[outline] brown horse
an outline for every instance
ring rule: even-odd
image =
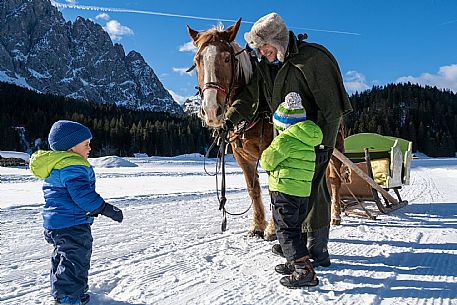
[[[194,66],[196,70],[200,93],[202,101],[199,115],[205,125],[211,128],[218,129],[224,124],[226,111],[231,104],[237,92],[249,82],[253,73],[253,70],[249,54],[242,49],[235,40],[240,25],[241,19],[225,30],[221,26],[209,30],[198,32],[187,26],[188,33],[197,49],[194,60]],[[259,114],[250,122],[245,122],[244,127],[235,128],[235,132],[230,132],[230,140],[234,157],[243,171],[247,186],[248,192],[252,201],[252,209],[253,217],[249,234],[262,236],[268,240],[276,238],[274,223],[271,219],[267,225],[264,206],[262,200],[257,164],[263,150],[271,143],[273,135],[272,125],[269,119],[271,115],[263,115]]]

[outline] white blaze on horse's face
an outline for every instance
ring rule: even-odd
[[[201,80],[202,92],[201,115],[205,122],[209,127],[218,128],[223,124],[225,114],[223,108],[225,101],[226,95],[219,90],[213,87],[205,85],[213,83],[218,84],[228,89],[229,84],[227,84],[227,80],[217,78],[221,76],[221,57],[225,56],[218,51],[217,47],[213,45],[209,45],[201,52],[201,63],[203,67],[203,74],[202,72],[203,79]],[[225,53],[231,54],[227,52],[221,52]]]

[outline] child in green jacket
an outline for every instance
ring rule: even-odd
[[[311,188],[315,167],[315,146],[321,144],[323,135],[319,127],[313,122],[306,119],[306,112],[302,105],[300,94],[291,91],[275,112],[273,118],[274,128],[280,133],[274,139],[271,144],[262,154],[260,161],[261,166],[269,173],[268,183],[273,207],[273,216],[277,230],[277,236],[287,262],[276,266],[275,270],[279,273],[287,275],[281,279],[280,283],[289,288],[318,285],[318,279],[309,260],[309,253],[301,234],[301,226],[306,216]]]

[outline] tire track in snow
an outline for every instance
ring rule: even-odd
[[[157,271],[147,272],[140,277],[136,277],[135,280],[144,281],[157,279],[163,277],[164,273],[172,273],[178,269],[180,276],[180,286],[174,290],[182,291],[182,287],[189,289],[193,287],[200,289],[201,284],[205,284],[201,279],[195,279],[195,273],[204,272],[208,264],[217,270],[219,264],[223,264],[223,261],[217,261],[217,254],[221,247],[231,249],[231,248],[238,249],[244,257],[247,250],[239,249],[239,247],[228,246],[227,244],[236,243],[236,240],[243,240],[244,228],[237,229],[239,223],[246,222],[241,226],[247,228],[248,223],[246,219],[239,219],[235,224],[229,220],[229,226],[234,225],[235,229],[232,229],[230,234],[225,233],[215,237],[213,232],[198,241],[191,240],[180,247],[147,256],[141,256],[134,261],[129,262],[129,268],[135,268],[134,264],[140,266],[144,264],[149,265],[151,270]],[[169,262],[175,266],[168,266],[165,264],[164,270],[160,267],[164,265],[156,262],[163,258],[166,260],[168,256],[173,257],[174,261],[178,257],[183,257],[189,266],[195,265],[195,268],[185,268],[182,262],[177,263]],[[187,252],[191,252],[204,253],[198,258],[186,257]],[[258,256],[258,252],[253,251],[252,246],[248,246],[250,252],[248,256]],[[215,213],[220,213],[215,210],[204,217],[209,218],[213,218]],[[177,292],[171,289],[164,298],[168,298]],[[239,197],[241,198],[246,196],[245,192],[241,192]],[[237,268],[242,265],[232,265],[231,268]],[[202,265],[201,260],[206,260],[206,263]],[[211,223],[207,219],[202,223]],[[260,249],[259,252],[265,252],[265,249]],[[190,213],[198,214],[195,210]],[[204,252],[208,249],[214,249],[211,251]],[[178,201],[176,205],[183,204]],[[196,222],[202,222],[198,218]],[[205,209],[209,209],[206,205]],[[202,250],[194,250],[198,248]],[[198,201],[202,200],[199,197]],[[107,269],[106,272],[111,272]],[[241,199],[235,198],[239,201]]]
[[[376,294],[376,296],[372,303],[372,305],[380,305],[388,293],[392,288],[398,276],[398,272],[395,272],[387,278],[384,282],[384,285],[380,288]],[[402,255],[402,259],[398,262],[400,266],[409,261],[412,250],[413,252],[412,247],[409,252],[405,253]],[[422,236],[422,233],[418,233],[416,238],[415,243],[419,242]]]
[[[333,304],[343,305],[358,304],[456,304],[456,278],[451,275],[455,267],[451,249],[443,246],[434,250],[434,245],[414,246],[432,236],[428,230],[436,228],[440,232],[447,228],[452,236],[454,227],[439,226],[439,218],[427,220],[423,215],[425,210],[437,217],[456,214],[433,211],[433,205],[416,204],[381,217],[376,221],[343,216],[343,226],[331,230],[330,250],[333,257],[331,268],[316,270],[322,285],[312,290],[287,290],[278,283],[280,276],[274,273],[273,267],[282,260],[270,254],[271,243],[243,236],[249,225],[251,211],[247,216],[229,218],[229,232],[219,233],[220,217],[215,191],[209,192],[110,198],[110,202],[121,205],[125,212],[125,222],[120,225],[100,217],[93,228],[94,242],[93,267],[89,278],[91,290],[104,305],[145,304]],[[0,231],[2,235],[0,274],[0,292],[2,305],[43,304],[49,299],[48,270],[50,249],[43,241],[39,209],[23,207],[0,211]],[[229,208],[242,210],[246,207],[248,198],[244,189],[232,189],[229,193]],[[417,199],[431,198],[423,189],[433,192],[434,180],[427,182],[426,177],[414,180],[411,195],[418,194]],[[414,277],[419,287],[410,287],[405,276]],[[434,285],[439,280],[448,284],[441,292]],[[103,294],[120,301],[102,301]],[[16,240],[24,240],[28,243],[21,248]],[[419,229],[425,238],[416,239]],[[264,203],[269,201],[264,191]],[[390,289],[382,288],[385,281]],[[434,296],[429,301],[423,296]],[[5,276],[12,280],[3,282]],[[430,286],[420,286],[427,281]]]
[[[157,292],[149,291],[151,283],[155,283],[159,287],[168,286],[167,290],[155,297],[149,297],[145,299],[145,303],[164,304],[174,303],[179,304],[185,303],[194,304],[206,303],[210,304],[232,300],[241,299],[239,283],[232,280],[236,274],[242,274],[248,282],[258,282],[258,276],[269,269],[270,276],[266,280],[268,284],[266,288],[260,285],[260,289],[271,289],[271,285],[278,286],[279,277],[273,271],[274,264],[263,265],[255,263],[270,251],[271,244],[255,239],[245,239],[243,235],[248,225],[248,218],[229,219],[229,228],[233,228],[231,234],[224,233],[224,235],[214,237],[214,230],[208,233],[211,238],[203,236],[199,242],[192,240],[175,249],[151,255],[138,255],[136,261],[127,261],[129,270],[133,270],[134,278],[127,274],[120,274],[125,267],[119,269],[114,290],[109,292],[111,296],[121,300],[130,298],[141,299],[141,295],[157,295]],[[197,216],[204,218],[204,223],[210,223],[209,219],[219,212],[213,208],[213,212]],[[126,294],[130,287],[141,287],[140,283],[148,283],[144,289],[148,291],[137,289]],[[112,274],[108,266],[100,278],[113,278]],[[234,201],[244,201],[245,192],[241,192]],[[187,257],[187,252],[194,253],[200,253],[200,255]],[[166,209],[174,209],[169,201]],[[220,274],[222,276],[213,278],[212,274]],[[178,200],[175,205],[186,204]],[[191,214],[199,214],[194,210],[190,210]],[[201,223],[200,218],[192,220]],[[288,296],[283,301],[278,303],[287,302]],[[203,208],[208,209],[209,202]],[[239,257],[243,257],[243,261],[239,262]],[[201,287],[210,287],[210,292],[205,288]],[[256,267],[248,267],[251,263]],[[137,207],[142,210],[144,205]],[[176,258],[182,257],[182,261]],[[200,274],[197,278],[194,274]],[[175,226],[180,226],[179,222]],[[222,252],[222,257],[218,254]],[[241,241],[242,245],[238,245]]]
[[[443,196],[436,185],[432,177],[426,172],[422,170],[413,170],[413,173],[411,175],[410,185],[403,188],[401,192],[401,196],[410,202],[439,202],[442,200]]]
[[[2,241],[2,254],[7,251],[21,256],[21,258],[15,255],[2,255],[2,263],[0,270],[2,286],[0,300],[7,302],[6,304],[15,304],[23,302],[23,297],[36,297],[40,299],[46,298],[49,292],[48,282],[49,258],[51,247],[47,245],[42,236],[40,208],[33,207],[31,208],[14,208],[1,211],[2,220],[6,218],[10,221],[1,223]],[[116,203],[123,207],[129,202],[129,210],[126,214],[138,212],[140,216],[143,211],[155,206],[159,208],[164,205],[181,204],[190,204],[194,201],[204,200],[208,202],[210,197],[214,197],[215,193],[194,193],[186,195],[153,197],[160,202],[151,204],[144,198],[151,198],[147,196],[133,203],[130,199],[120,200]],[[98,245],[96,234],[105,234],[114,228],[129,231],[128,227],[117,226],[105,218],[102,222],[98,219],[93,229],[94,237],[94,251],[93,258],[105,256],[103,252],[111,252],[105,248],[113,246],[112,238],[108,238],[106,245]],[[118,259],[114,258],[110,263],[103,265],[107,269],[125,268],[125,262],[139,263],[140,259],[135,258],[139,253],[121,253]],[[183,249],[191,249],[219,239],[226,239],[229,235],[210,236],[210,238],[202,239],[198,242],[186,245]],[[23,267],[14,265],[19,261],[23,261],[23,266],[32,265],[39,270],[46,270],[41,275],[35,274],[37,270],[27,269],[23,271],[16,269]],[[143,257],[149,260],[166,256],[177,249],[173,249]],[[104,271],[97,268],[97,260],[95,259],[91,272],[91,276]],[[238,196],[245,195],[245,190],[233,190],[227,193]],[[31,244],[23,245],[16,240],[29,240],[32,238]],[[130,237],[128,233],[121,233],[121,239]],[[132,249],[136,246],[137,240],[131,240]],[[130,217],[138,219],[137,214]],[[245,231],[239,230],[240,235]],[[151,224],[146,223],[146,227]],[[32,237],[29,232],[33,232]]]

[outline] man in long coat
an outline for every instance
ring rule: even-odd
[[[269,108],[272,113],[276,110],[287,94],[291,92],[299,93],[308,118],[316,123],[321,129],[323,133],[323,139],[322,144],[316,147],[316,167],[312,185],[307,217],[303,224],[303,238],[307,241],[310,254],[314,265],[330,266],[330,262],[327,248],[329,233],[331,200],[325,180],[325,172],[334,147],[339,126],[344,115],[353,111],[344,87],[342,77],[337,62],[330,52],[322,46],[314,43],[309,43],[296,38],[293,32],[289,31],[280,16],[274,12],[259,19],[253,26],[250,32],[245,33],[244,37],[248,44],[255,49],[261,59],[249,84],[240,93],[227,112],[227,125],[235,125],[241,121],[251,119],[259,109]],[[273,252],[281,252],[279,245],[274,245]]]

